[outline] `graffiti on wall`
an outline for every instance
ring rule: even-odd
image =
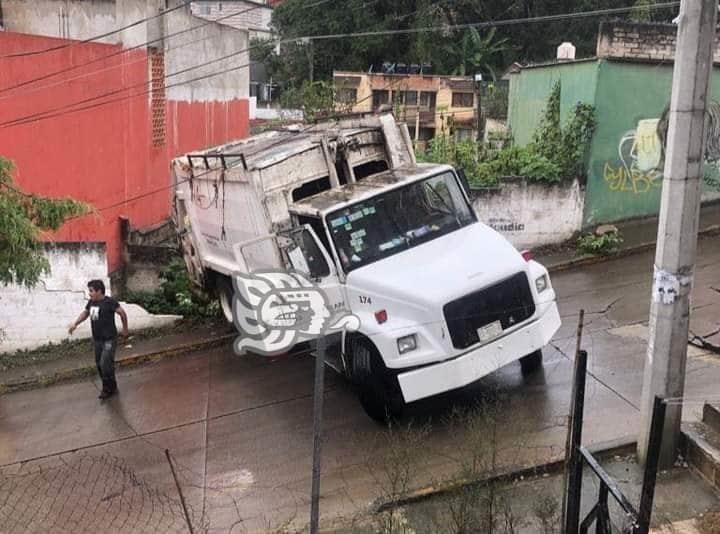
[[[521,222],[508,218],[490,218],[486,221],[488,225],[495,230],[501,233],[517,233],[525,231],[525,224]]]
[[[624,134],[618,144],[618,160],[604,162],[603,177],[610,191],[637,194],[644,194],[661,187],[662,183],[669,114],[667,107],[660,118],[644,119],[639,121],[636,128]],[[705,182],[714,188],[720,188],[720,103],[714,101],[709,104],[706,121]]]
[[[619,164],[605,163],[603,172],[605,181],[611,191],[627,192],[637,194],[647,193],[654,188],[660,187],[662,180],[661,164],[664,158],[663,144],[658,131],[659,119],[645,119],[638,122],[637,128],[623,135],[618,145]]]

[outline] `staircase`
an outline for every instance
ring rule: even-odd
[[[681,445],[683,454],[691,468],[695,470],[716,489],[720,490],[720,404],[706,403],[703,408],[702,422],[682,424],[682,441]]]

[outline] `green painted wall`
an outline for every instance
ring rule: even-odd
[[[581,101],[595,105],[597,126],[591,145],[587,167],[587,185],[583,225],[588,226],[636,217],[658,214],[662,181],[662,144],[656,133],[657,121],[669,103],[673,65],[649,65],[637,63],[593,60],[525,69],[511,78],[509,122],[516,143],[522,145],[529,143],[537,126],[550,91],[556,79],[561,81],[561,112],[564,119],[576,102]],[[720,102],[720,69],[715,69],[711,83],[712,100]],[[706,165],[706,172],[720,180],[720,165]],[[704,184],[705,198],[709,199],[713,189]]]
[[[656,215],[659,211],[662,181],[663,153],[662,141],[653,133],[655,125],[654,120],[660,118],[670,101],[673,67],[669,65],[649,65],[603,61],[600,66],[595,106],[598,125],[594,137],[588,169],[588,180],[585,204],[584,221],[585,226],[643,216]],[[712,100],[720,101],[720,69],[715,69],[711,83]],[[717,174],[717,165],[706,165],[706,173]],[[704,184],[706,196],[713,189]],[[638,123],[645,120],[644,126]]]
[[[662,180],[661,171],[648,169],[649,165],[633,163],[633,140],[625,136],[638,128],[638,122],[645,119],[659,119],[669,102],[672,76],[672,65],[648,65],[601,61],[599,65],[599,78],[595,104],[597,121],[588,167],[588,180],[585,203],[584,224],[591,225],[658,213]],[[653,146],[652,137],[644,137],[645,152],[662,150],[660,146]]]
[[[594,103],[597,82],[598,62],[588,61],[556,64],[525,69],[511,76],[509,98],[509,125],[516,144],[523,146],[529,143],[539,123],[550,93],[555,83],[560,79],[561,85],[561,116],[563,121],[577,102]]]

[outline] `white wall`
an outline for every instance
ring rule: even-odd
[[[506,178],[499,189],[476,190],[473,204],[480,220],[497,230],[507,238],[516,248],[532,248],[544,245],[561,243],[573,237],[574,233],[581,230],[585,191],[576,180],[569,184],[551,185],[529,181],[523,178]]]
[[[212,63],[200,68],[195,68],[185,73],[166,79],[168,100],[191,101],[228,101],[249,96],[249,54],[247,50],[249,42],[248,32],[213,22],[204,26],[167,39],[165,43],[165,68],[168,75],[212,61]],[[188,7],[170,13],[163,17],[165,25],[165,35],[200,26],[208,21],[191,15]],[[196,78],[228,70],[228,72],[200,80],[188,82]]]
[[[151,44],[165,49],[165,73],[168,75],[212,61],[209,65],[166,78],[168,100],[191,101],[228,101],[249,96],[249,32],[193,16],[189,6],[174,10],[159,17],[151,18],[166,8],[164,0],[2,0],[4,30],[38,35],[76,39],[85,39],[130,25],[146,18],[152,19],[96,41],[121,45],[127,48],[139,46],[167,35],[192,28],[201,27]],[[229,69],[235,70],[192,82],[188,81]],[[168,8],[175,8],[181,0],[167,2]],[[257,12],[269,11],[263,6]],[[214,61],[222,57],[227,59]]]
[[[57,243],[46,245],[46,254],[51,266],[51,273],[43,277],[40,283],[32,289],[16,286],[0,286],[0,333],[0,352],[11,352],[21,349],[28,349],[69,338],[66,327],[81,313],[87,301],[87,281],[94,278],[102,279],[109,291],[105,245],[100,243]],[[122,303],[128,315],[130,330],[168,325],[176,320],[177,316],[156,316],[149,314],[137,305]],[[73,338],[90,338],[90,321],[85,321],[76,331]],[[119,317],[115,317],[119,326]]]
[[[191,3],[191,10],[193,15],[214,21],[220,18],[220,23],[243,30],[253,30],[263,32],[269,32],[273,9],[261,2],[237,0],[226,2],[212,0],[200,0]]]
[[[158,13],[158,9],[165,6],[162,0],[74,0],[1,0],[5,30],[9,31],[61,38],[82,40],[112,31]],[[111,34],[96,41],[101,43],[116,44],[122,43],[128,47],[147,41],[147,29],[145,24],[140,24],[124,31]]]
[[[255,118],[261,120],[283,120],[302,121],[304,116],[303,111],[301,110],[283,109],[260,107],[255,107]]]

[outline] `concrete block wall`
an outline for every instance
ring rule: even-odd
[[[81,313],[87,301],[87,281],[91,279],[102,279],[109,291],[110,284],[107,272],[107,261],[104,243],[47,243],[46,254],[52,270],[43,277],[38,285],[31,289],[15,285],[9,286],[0,286],[0,353],[12,352],[22,349],[32,349],[52,342],[56,343],[69,338],[66,327]],[[176,321],[176,316],[156,316],[149,314],[139,306],[122,304],[128,314],[131,331],[136,329],[163,326]],[[85,321],[76,331],[73,338],[89,338],[91,334],[89,321]]]
[[[521,249],[561,243],[570,239],[581,230],[584,204],[584,189],[578,181],[553,185],[529,181],[524,178],[504,178],[499,188],[475,190],[473,205],[481,221],[493,228],[504,236],[516,247]]]
[[[597,45],[597,58],[674,62],[677,31],[677,25],[673,24],[622,22],[603,22],[600,26]],[[720,34],[716,38],[714,62],[720,64]]]

